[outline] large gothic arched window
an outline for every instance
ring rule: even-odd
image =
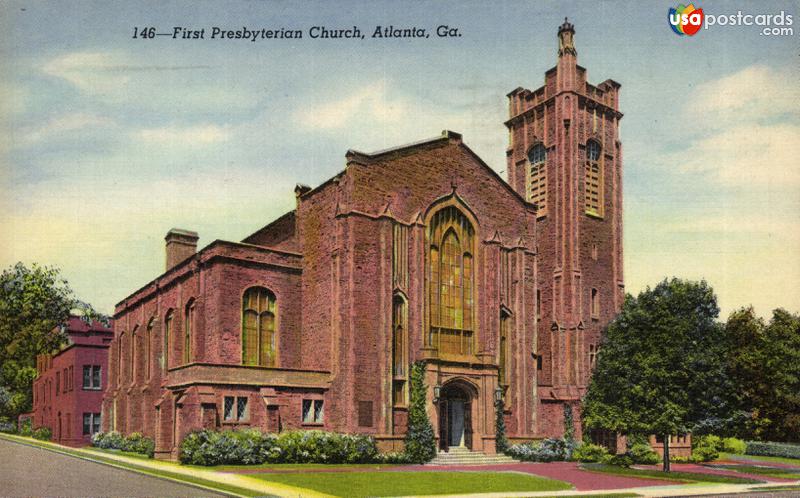
[[[276,311],[276,300],[274,294],[265,288],[259,287],[254,287],[247,290],[243,295],[242,339],[242,361],[243,365],[275,366],[276,360],[275,329]]]
[[[473,353],[474,309],[474,228],[465,215],[452,205],[435,213],[431,220],[429,232],[430,250],[429,256],[430,292],[430,325],[429,344],[444,354],[467,355]]]

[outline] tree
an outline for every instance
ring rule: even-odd
[[[653,289],[648,288],[636,297],[628,296],[619,315],[608,325],[598,357],[598,362],[584,400],[583,416],[586,426],[606,429],[629,434],[656,434],[664,437],[665,445],[664,471],[669,471],[669,435],[679,434],[706,424],[708,419],[723,415],[729,408],[726,393],[723,329],[716,321],[719,310],[713,291],[705,281],[693,282],[674,279],[661,282]]]
[[[731,314],[725,326],[730,344],[728,372],[735,384],[735,391],[739,393],[737,400],[741,410],[748,414],[747,423],[738,427],[739,434],[745,437],[767,440],[786,441],[800,441],[800,317],[781,309],[774,310],[769,324],[757,316],[751,307],[738,310]]]
[[[58,327],[66,325],[72,310],[80,311],[86,320],[99,320],[107,322],[107,318],[100,315],[88,305],[76,299],[66,280],[62,278],[57,268],[34,264],[29,268],[20,262],[0,273],[0,386],[6,390],[5,402],[0,403],[0,417],[11,419],[31,409],[32,392],[31,387],[36,375],[36,355],[55,352],[65,342],[66,336]]]
[[[427,390],[424,380],[426,368],[426,361],[418,361],[412,364],[410,374],[410,399],[408,421],[408,427],[405,440],[405,454],[412,463],[426,463],[435,457],[436,451],[435,433],[428,417],[426,406],[427,402],[426,398]]]

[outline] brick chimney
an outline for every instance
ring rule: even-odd
[[[165,237],[166,245],[166,266],[165,271],[169,270],[186,259],[194,255],[197,248],[198,235],[196,232],[174,228],[169,230]]]

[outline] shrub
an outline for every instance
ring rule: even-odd
[[[495,430],[496,434],[495,443],[495,451],[499,454],[505,453],[509,446],[509,443],[506,436],[504,402],[501,400],[495,404],[496,413],[495,414]]]
[[[769,456],[800,459],[800,445],[772,442],[764,442],[748,441],[746,444],[746,449],[745,454],[759,456]]]
[[[376,457],[376,462],[386,464],[402,464],[411,463],[407,454],[403,452],[388,452],[386,453],[378,454]]]
[[[228,464],[245,465],[268,463],[367,463],[379,461],[375,440],[371,436],[342,434],[320,431],[298,431],[286,432],[279,435],[266,434],[254,429],[242,429],[218,432],[207,430],[192,432],[181,442],[179,457],[181,463],[208,466]]]
[[[626,453],[622,454],[618,454],[613,456],[607,460],[607,464],[624,467],[629,467],[633,465],[633,461],[631,457]]]
[[[16,425],[12,422],[7,422],[3,421],[5,422],[0,422],[0,432],[13,434],[17,433],[17,429]]]
[[[743,441],[743,440],[731,437],[723,439],[722,444],[722,451],[727,453],[738,454],[744,454],[748,445]]]
[[[719,437],[715,435],[703,435],[698,437],[693,438],[692,443],[692,448],[699,447],[709,447],[719,451],[723,451],[723,440]]]
[[[628,450],[627,455],[631,458],[632,462],[636,464],[653,465],[658,463],[661,459],[657,453],[653,450],[649,444],[636,443]]]
[[[524,443],[513,445],[506,451],[506,454],[519,460],[526,461],[541,462],[562,461],[568,459],[571,448],[564,439],[545,439],[539,442]]]
[[[31,421],[32,420],[28,419],[24,421],[23,421],[19,428],[19,434],[22,436],[32,437],[32,428]]]
[[[144,436],[143,434],[136,432],[124,438],[120,449],[123,451],[131,452],[145,455],[151,458],[153,457],[155,445],[153,440]]]
[[[412,363],[410,375],[410,399],[408,421],[408,427],[405,439],[405,452],[408,456],[410,462],[419,463],[425,463],[433,459],[436,454],[436,443],[434,431],[426,410],[426,396],[427,388],[424,381],[426,366],[425,360]]]
[[[91,442],[93,446],[103,449],[112,449],[142,454],[152,458],[154,454],[155,444],[153,440],[137,432],[126,437],[115,431],[111,431],[107,433],[98,432],[91,436]]]
[[[609,455],[608,450],[603,446],[588,443],[584,443],[576,447],[572,453],[571,459],[575,461],[586,462],[603,462]]]
[[[32,431],[32,437],[39,440],[49,441],[52,437],[52,433],[50,429],[46,427],[41,427]]]

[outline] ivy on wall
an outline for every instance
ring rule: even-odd
[[[408,428],[405,440],[405,453],[411,463],[425,463],[433,459],[436,454],[436,446],[434,430],[426,409],[426,399],[427,387],[425,383],[425,375],[426,365],[425,361],[419,361],[411,364],[410,375],[410,398]]]

